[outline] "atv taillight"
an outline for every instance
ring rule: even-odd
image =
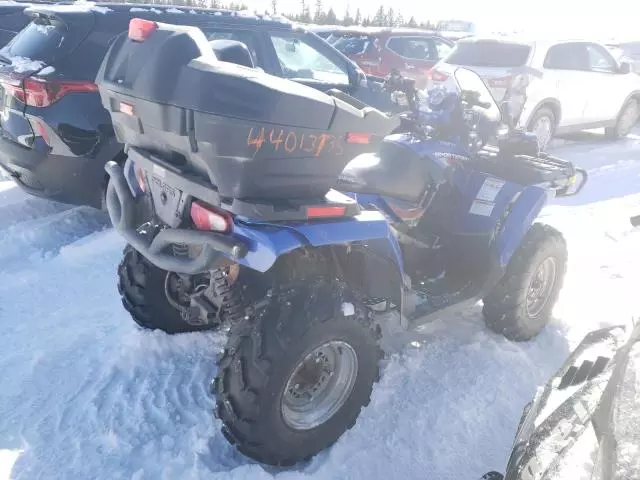
[[[191,217],[197,229],[202,230],[213,231],[221,233],[227,233],[231,231],[233,223],[232,217],[228,214],[217,210],[201,202],[196,201],[192,202],[190,211]]]
[[[134,167],[134,171],[136,180],[140,189],[143,193],[146,193],[147,189],[146,176],[145,172],[141,167],[136,164]]]
[[[51,81],[34,78],[26,78],[18,85],[2,82],[3,87],[7,93],[26,105],[34,107],[47,107],[56,102],[69,93],[80,93],[97,92],[98,88],[95,83],[84,81],[61,81],[55,80]]]
[[[345,139],[347,143],[352,144],[369,144],[373,135],[369,133],[352,132],[348,132]]]
[[[119,107],[119,111],[129,116],[135,116],[135,109],[133,105],[124,102],[120,102]]]
[[[322,218],[339,217],[344,216],[346,211],[346,207],[342,206],[315,206],[313,207],[307,207],[307,218],[311,219],[316,218]]]
[[[135,18],[130,21],[128,33],[128,37],[132,40],[140,42],[144,42],[146,40],[158,29],[158,25],[156,22],[139,18]]]

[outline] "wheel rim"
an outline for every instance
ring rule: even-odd
[[[326,422],[346,403],[354,387],[358,370],[358,360],[354,349],[348,344],[342,341],[330,341],[316,348],[298,363],[286,385],[281,402],[281,411],[283,419],[288,426],[296,430],[307,430],[312,429]]]
[[[543,117],[538,118],[534,124],[532,130],[536,135],[538,143],[539,148],[543,149],[547,144],[550,141],[552,128],[552,122],[550,118],[546,116],[541,116]]]
[[[556,276],[557,266],[554,257],[548,257],[541,262],[531,280],[527,293],[526,309],[529,317],[536,317],[540,314],[547,304],[556,281]]]
[[[638,118],[638,107],[636,103],[632,101],[627,107],[624,111],[620,119],[619,128],[620,135],[623,136],[627,135],[633,127]]]

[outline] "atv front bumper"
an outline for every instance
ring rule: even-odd
[[[123,170],[116,162],[110,161],[104,167],[110,178],[106,194],[106,202],[110,218],[114,227],[131,245],[154,265],[164,270],[190,275],[207,272],[220,266],[228,259],[235,260],[245,257],[249,248],[236,238],[211,232],[180,228],[166,228],[158,230],[148,231],[137,224],[136,207],[137,203]],[[175,256],[171,247],[176,244],[188,245],[190,252],[200,252],[193,256]]]

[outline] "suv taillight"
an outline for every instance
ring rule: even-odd
[[[427,76],[428,80],[438,82],[443,82],[445,81],[449,78],[448,74],[445,73],[435,69],[432,69],[427,71]]]
[[[98,91],[97,85],[91,82],[83,81],[49,81],[32,78],[26,78],[18,85],[2,82],[5,91],[26,105],[34,107],[46,107],[51,105],[56,102],[69,93],[85,93]]]
[[[488,86],[492,88],[509,88],[514,80],[514,76],[507,76],[505,77],[501,77],[488,79],[487,82]]]

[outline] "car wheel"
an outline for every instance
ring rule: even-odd
[[[630,99],[625,105],[618,116],[615,127],[610,127],[605,130],[607,136],[612,139],[615,140],[623,138],[629,134],[635,125],[640,114],[640,108],[636,99]]]
[[[538,140],[538,146],[541,151],[545,150],[552,138],[555,131],[556,123],[555,113],[549,107],[542,107],[538,109],[529,123],[528,131],[535,133]]]

